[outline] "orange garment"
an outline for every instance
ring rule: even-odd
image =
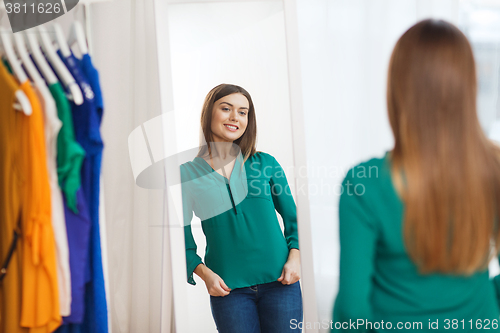
[[[21,210],[23,179],[22,167],[20,159],[23,153],[20,146],[21,142],[20,132],[22,121],[26,116],[21,112],[14,110],[15,92],[19,89],[18,85],[2,64],[0,64],[0,265],[4,263],[13,238],[13,232],[21,215]],[[8,267],[6,275],[0,283],[0,333],[28,333],[29,329],[20,327],[21,309],[22,243],[22,239],[18,238],[17,245]]]
[[[19,134],[22,139],[23,168],[26,178],[23,201],[22,219],[23,245],[22,288],[22,301],[21,326],[30,328],[29,333],[47,333],[52,332],[60,326],[62,322],[59,302],[55,243],[54,234],[51,222],[51,195],[47,167],[43,117],[40,103],[29,81],[25,81],[20,87],[28,97],[32,106],[33,112],[31,116],[22,118],[22,127]]]

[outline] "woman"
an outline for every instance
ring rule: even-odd
[[[206,145],[202,145],[194,160],[181,165],[182,188],[188,282],[194,285],[193,273],[197,274],[205,283],[209,294],[212,312],[218,331],[233,333],[268,332],[272,333],[291,332],[290,320],[302,321],[302,305],[300,283],[300,264],[297,229],[296,207],[283,170],[274,157],[264,152],[256,152],[256,119],[254,106],[248,92],[239,86],[222,84],[208,92],[203,106],[201,118],[201,127]],[[204,264],[197,254],[190,223],[194,212],[201,220],[207,243]],[[278,222],[276,211],[283,217],[284,237]]]
[[[476,75],[472,50],[465,36],[452,24],[439,20],[426,20],[418,23],[405,32],[396,44],[390,60],[387,93],[388,114],[395,139],[394,149],[381,158],[374,158],[351,169],[343,182],[344,190],[340,198],[339,215],[341,249],[339,290],[333,313],[335,330],[364,331],[402,330],[419,332],[492,330],[498,331],[500,313],[495,291],[498,277],[491,283],[488,274],[488,262],[499,250],[500,233],[494,217],[500,215],[500,166],[498,148],[486,138],[479,124],[476,113]],[[359,320],[359,325],[348,325]]]

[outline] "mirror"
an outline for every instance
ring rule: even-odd
[[[314,290],[314,279],[303,279],[307,272],[312,272],[312,260],[306,260],[310,253],[310,242],[305,236],[309,227],[307,217],[307,193],[297,193],[297,185],[305,182],[306,172],[300,174],[297,162],[305,164],[304,146],[293,143],[300,139],[299,107],[291,105],[299,96],[291,94],[290,69],[289,63],[290,37],[286,30],[284,1],[229,1],[221,2],[156,0],[155,8],[160,74],[160,87],[169,121],[164,121],[164,131],[171,139],[165,138],[165,142],[178,156],[178,165],[167,165],[166,175],[179,175],[179,181],[168,189],[170,196],[166,207],[169,217],[170,262],[172,269],[172,282],[164,277],[164,284],[173,283],[174,309],[176,330],[184,332],[217,332],[211,308],[210,297],[204,282],[199,276],[193,274],[195,286],[187,283],[184,243],[178,239],[183,238],[184,224],[191,224],[192,237],[197,247],[197,254],[210,269],[218,266],[204,261],[207,238],[212,252],[218,245],[216,236],[227,229],[212,230],[212,225],[202,225],[201,219],[214,220],[231,212],[238,213],[242,223],[248,220],[245,210],[261,211],[265,207],[274,207],[266,216],[272,223],[276,222],[281,239],[276,253],[261,254],[229,272],[219,268],[218,272],[232,282],[242,276],[250,275],[255,271],[237,272],[252,267],[258,269],[269,264],[278,255],[285,263],[293,245],[284,238],[293,222],[282,217],[290,213],[289,208],[279,207],[280,194],[266,191],[274,188],[269,177],[252,174],[253,165],[244,161],[237,145],[233,144],[234,167],[230,176],[225,177],[215,159],[211,165],[210,160],[197,157],[198,147],[207,144],[200,126],[201,113],[205,98],[211,89],[223,83],[240,86],[249,93],[255,107],[257,135],[256,150],[263,156],[262,163],[270,163],[274,170],[281,169],[288,183],[288,205],[292,197],[300,213],[297,219],[302,270],[300,282],[304,305],[307,299],[305,290]],[[265,233],[259,236],[247,234],[240,244],[247,244],[238,250],[236,241],[231,241],[233,251],[244,253],[259,253],[257,244],[269,247],[269,239],[276,239]],[[199,167],[204,172],[203,177],[192,176],[186,166],[186,175],[179,169],[180,164]],[[196,202],[191,222],[181,216],[193,211],[186,208],[186,201]],[[249,236],[254,237],[255,252],[249,251]],[[242,106],[249,99],[244,97]],[[239,102],[230,102],[231,107]],[[308,311],[303,304],[303,313]],[[280,166],[273,165],[275,159]],[[283,245],[286,251],[283,259]],[[255,280],[243,278],[246,282]],[[267,284],[268,276],[263,278]],[[219,173],[213,172],[213,166]]]

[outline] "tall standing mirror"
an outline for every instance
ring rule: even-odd
[[[315,302],[307,192],[303,189],[307,182],[305,168],[305,148],[303,141],[301,98],[297,52],[290,53],[297,45],[294,1],[277,0],[263,1],[183,1],[155,0],[156,27],[163,113],[170,113],[164,125],[166,149],[177,152],[178,160],[166,167],[167,177],[178,177],[167,190],[169,235],[164,243],[170,251],[169,259],[163,261],[172,267],[172,279],[163,278],[164,284],[172,283],[174,324],[177,332],[217,332],[208,291],[204,281],[196,274],[192,274],[191,284],[187,281],[192,258],[186,263],[185,244],[196,244],[196,252],[206,266],[226,277],[234,285],[245,284],[245,278],[255,270],[273,266],[285,248],[287,257],[281,265],[288,263],[293,252],[301,256],[299,273],[304,317],[289,324],[298,328],[301,321],[314,321],[316,309]],[[223,83],[243,87],[252,97],[254,111],[248,104],[250,100],[240,93],[234,93],[228,96],[240,96],[235,100],[225,100],[225,108],[220,107],[221,97],[213,105],[210,131],[227,139],[232,137],[233,131],[222,129],[226,122],[232,122],[249,130],[251,126],[256,126],[256,148],[261,167],[268,162],[270,175],[266,180],[265,172],[256,178],[253,166],[244,160],[243,144],[235,144],[223,163],[221,157],[212,161],[198,157],[199,146],[207,143],[201,125],[202,108],[208,93],[215,87]],[[217,250],[221,241],[215,236],[228,230],[214,231],[211,226],[202,225],[201,219],[219,218],[233,208],[243,223],[253,224],[251,214],[257,214],[270,207],[274,208],[265,217],[269,222],[260,221],[262,228],[267,228],[269,223],[277,224],[281,239],[273,238],[266,233],[250,236],[267,246],[276,240],[276,246],[266,254],[249,258],[257,252],[245,247],[237,249],[238,241],[231,240],[232,247]],[[194,165],[206,171],[206,187],[212,190],[206,200],[191,191],[194,198],[187,198],[186,186],[180,185]],[[243,251],[250,262],[231,265],[233,271],[218,266],[204,261],[208,239],[212,256],[230,251]],[[259,189],[275,188],[279,180],[275,179],[277,170],[283,170],[282,179],[289,185],[287,198],[279,193],[261,193]],[[187,200],[195,206],[192,219],[182,215],[190,214],[192,210],[186,208]],[[243,123],[253,110],[256,124]],[[295,251],[294,228],[298,228],[297,234],[300,251]],[[234,176],[242,187],[232,191]],[[185,224],[190,224],[190,235],[184,238]],[[200,182],[201,177],[191,175],[190,181]],[[268,282],[270,277],[275,273],[263,277],[261,282]],[[225,118],[216,123],[218,115]],[[247,237],[239,243],[250,242]],[[227,181],[226,186],[216,180]],[[181,165],[186,167],[182,175]],[[285,301],[293,304],[297,300]],[[226,202],[230,207],[223,208]]]

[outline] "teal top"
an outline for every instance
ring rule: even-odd
[[[340,271],[339,292],[336,299],[333,312],[334,331],[365,332],[383,332],[381,324],[384,320],[384,326],[387,330],[387,321],[396,330],[406,324],[404,331],[425,332],[459,331],[463,332],[489,328],[489,331],[498,331],[500,324],[498,319],[500,314],[497,296],[498,275],[493,281],[489,279],[488,270],[480,271],[469,277],[447,274],[438,274],[422,275],[418,273],[417,267],[409,257],[404,245],[402,224],[404,207],[392,183],[390,171],[390,156],[387,152],[383,158],[373,158],[352,168],[345,177],[339,206],[340,260]],[[342,323],[354,322],[358,319],[369,321],[374,325],[350,326],[346,324],[341,328]],[[438,329],[429,329],[429,322],[433,323]]]
[[[70,105],[60,83],[57,82],[48,86],[56,104],[58,116],[62,122],[62,126],[57,137],[57,168],[59,183],[62,190],[66,198],[67,206],[76,214],[78,214],[76,193],[81,185],[81,178],[80,174],[83,161],[85,157],[85,151],[75,139],[73,119]]]
[[[229,288],[233,289],[276,281],[280,276],[290,249],[298,247],[296,208],[284,171],[274,157],[264,152],[257,152],[243,163],[243,157],[241,153],[237,157],[229,180],[215,171],[202,157],[196,157],[191,161],[181,165],[181,174],[186,253],[187,274],[188,282],[194,286],[193,271],[202,261],[196,252],[197,247],[192,235],[191,222],[194,213],[200,218],[203,231],[206,237],[205,265],[221,277]],[[284,236],[280,227],[276,211],[282,216],[284,227]]]

